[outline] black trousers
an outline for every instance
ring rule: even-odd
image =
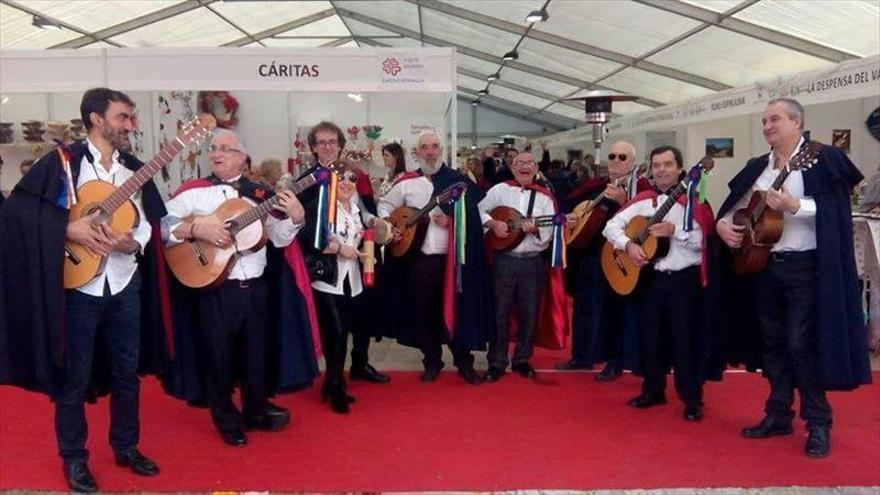
[[[799,389],[801,401],[800,416],[811,426],[831,427],[832,421],[832,411],[824,391],[816,383],[817,357],[816,326],[816,263],[814,251],[781,254],[774,253],[766,269],[756,279],[757,310],[764,349],[763,354],[764,372],[769,380],[771,391],[765,406],[765,413],[776,420],[790,422],[794,415],[792,409],[795,388]]]
[[[217,288],[200,293],[198,304],[201,348],[204,353],[206,399],[215,425],[220,431],[227,432],[241,428],[242,414],[233,403],[232,396],[236,377],[240,375],[242,396],[242,408],[244,416],[254,416],[264,413],[268,402],[267,378],[268,330],[268,288],[263,277],[245,281],[229,280]]]
[[[456,349],[454,341],[450,343],[444,322],[444,303],[443,299],[446,255],[426,255],[418,252],[410,260],[406,276],[408,289],[411,296],[410,323],[418,346],[423,354],[423,362],[425,369],[439,369],[443,367],[442,356],[442,344],[448,343],[453,353],[455,366],[461,368],[472,367],[474,359],[470,351]]]
[[[537,323],[538,311],[546,277],[545,263],[539,252],[527,257],[518,257],[511,254],[501,253],[494,259],[493,278],[495,301],[496,335],[490,341],[488,359],[490,367],[506,369],[509,362],[508,357],[510,317],[515,305],[517,313],[517,334],[514,354],[512,360],[513,364],[527,363],[534,351],[533,341]]]
[[[140,343],[140,275],[136,272],[129,285],[118,294],[95,297],[73,290],[66,291],[65,302],[65,366],[62,387],[55,399],[55,431],[60,455],[66,463],[87,461],[89,456],[86,446],[88,431],[84,406],[91,376],[94,353],[103,353],[110,367],[110,425],[109,438],[111,446],[116,455],[124,455],[136,447],[139,441],[139,378],[137,372]]]
[[[344,295],[329,294],[318,290],[313,290],[320,331],[321,341],[326,363],[325,386],[339,385],[344,383],[344,367],[347,350],[348,334],[359,325],[358,319],[363,317],[361,310],[362,293],[352,298],[347,278],[344,283]],[[355,336],[359,332],[353,332]]]
[[[646,290],[639,307],[639,320],[642,331],[640,337],[644,371],[642,394],[656,397],[665,395],[666,374],[670,362],[674,370],[674,385],[679,398],[688,406],[702,406],[702,386],[697,368],[698,357],[697,348],[699,325],[698,321],[701,290],[699,267],[695,266],[678,271],[666,272],[646,270]]]

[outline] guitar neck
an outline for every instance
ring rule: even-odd
[[[667,199],[654,214],[650,218],[644,229],[632,240],[638,244],[642,244],[647,238],[649,234],[648,229],[652,226],[662,221],[677,201],[680,196],[686,191],[690,180],[686,178],[686,179],[678,184],[669,194]]]
[[[277,195],[251,208],[230,221],[231,224],[230,231],[233,236],[249,225],[266,217],[279,202],[282,196]],[[313,174],[301,179],[295,183],[288,189],[296,195],[298,195],[306,189],[314,185],[317,181]]]
[[[101,203],[100,208],[105,214],[110,215],[120,207],[138,191],[142,188],[145,183],[152,178],[155,174],[169,163],[184,147],[184,144],[176,137],[175,140],[165,145],[155,157],[147,164],[142,167],[136,172]]]
[[[424,217],[434,208],[440,205],[441,202],[438,196],[430,199],[427,205],[422,208],[406,222],[406,226],[410,226],[418,222]]]

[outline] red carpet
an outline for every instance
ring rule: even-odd
[[[103,491],[194,491],[235,490],[308,491],[378,491],[657,488],[663,487],[858,486],[880,485],[880,384],[830,396],[835,415],[832,456],[819,461],[803,456],[804,430],[799,422],[794,436],[760,440],[740,439],[739,428],[760,418],[767,386],[758,375],[728,374],[724,382],[706,387],[706,420],[696,424],[684,423],[678,401],[650,410],[635,410],[624,405],[638,390],[638,380],[628,375],[617,383],[599,384],[589,374],[542,374],[540,384],[509,375],[499,383],[470,387],[452,373],[444,373],[436,384],[420,384],[417,373],[399,372],[389,386],[353,384],[350,391],[358,400],[349,416],[336,415],[319,402],[317,389],[279,398],[278,403],[292,408],[293,422],[283,433],[251,433],[249,446],[240,450],[221,444],[205,410],[196,410],[163,395],[153,379],[144,382],[142,398],[142,450],[155,459],[163,471],[157,478],[140,478],[114,465],[107,441],[108,401],[89,407],[91,466]],[[53,409],[46,398],[0,386],[0,489],[66,490],[53,436]]]

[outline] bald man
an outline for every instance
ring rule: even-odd
[[[572,343],[572,358],[556,366],[561,370],[590,369],[598,362],[605,362],[605,368],[595,378],[600,381],[609,381],[617,379],[625,368],[631,369],[638,364],[638,346],[635,308],[629,298],[620,296],[613,292],[602,273],[600,262],[600,253],[605,240],[601,235],[597,235],[582,249],[570,249],[568,253],[570,282],[572,286],[574,305]],[[593,210],[603,210],[606,222],[617,210],[638,192],[651,189],[647,179],[640,178],[636,181],[622,180],[633,173],[636,159],[636,151],[633,145],[625,141],[617,141],[610,146],[608,157],[608,177],[590,179],[569,195],[570,205],[602,197],[601,203]]]

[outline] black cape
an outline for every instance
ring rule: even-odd
[[[864,177],[845,154],[829,146],[823,146],[816,164],[803,172],[804,193],[816,201],[817,269],[817,310],[818,382],[826,390],[848,390],[871,382],[867,341],[854,253],[850,192]],[[719,298],[725,302],[716,314],[720,322],[729,326],[725,329],[726,353],[731,364],[744,364],[751,369],[760,368],[760,337],[754,307],[754,288],[752,278],[733,276],[730,261],[731,252],[721,242],[715,267],[725,286]],[[719,211],[718,219],[727,214],[749,190],[768,164],[769,153],[749,160],[743,170],[729,182],[730,193]]]
[[[63,308],[65,293],[63,285],[63,248],[70,210],[58,205],[66,187],[65,174],[57,151],[52,151],[40,159],[16,186],[0,211],[0,383],[12,385],[54,396],[60,389],[64,366],[63,337],[64,333]],[[148,220],[154,227],[154,236],[138,259],[138,268],[142,277],[141,300],[141,336],[140,373],[160,373],[163,360],[161,352],[164,335],[156,292],[151,290],[157,277],[155,258],[157,224],[166,212],[163,201],[154,183],[149,180],[141,190],[143,207]],[[108,391],[109,370],[102,360],[102,353],[96,352],[92,370],[92,392],[100,395]],[[82,157],[92,159],[84,142],[68,147],[72,177],[75,184],[78,179]],[[131,170],[138,170],[144,164],[130,154],[120,152],[119,163]]]

